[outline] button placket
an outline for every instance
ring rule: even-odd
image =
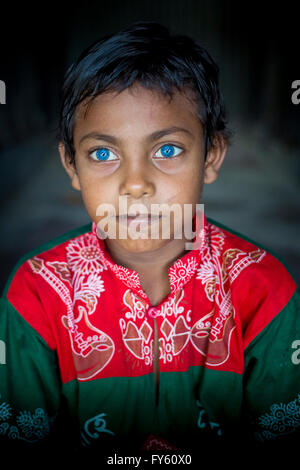
[[[147,312],[146,312],[149,317],[154,319],[155,318],[157,317],[160,312],[159,309],[158,309],[154,307],[149,307],[151,308],[148,308]]]
[[[160,313],[160,311],[158,308],[150,306],[146,311],[146,315],[150,318],[153,319],[154,327],[154,332],[153,355],[153,368],[155,384],[155,393],[156,399],[155,397],[156,404],[158,404],[159,396],[159,338],[158,325],[157,318]]]

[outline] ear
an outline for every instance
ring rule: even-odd
[[[214,140],[211,148],[208,152],[204,166],[204,184],[211,184],[217,179],[219,171],[224,161],[227,149],[227,144],[223,136],[217,135]]]
[[[79,191],[81,190],[80,183],[78,176],[78,175],[75,164],[70,162],[70,159],[68,154],[66,151],[65,146],[61,141],[58,146],[58,148],[62,164],[65,170],[69,176],[71,180],[72,187],[75,189]]]

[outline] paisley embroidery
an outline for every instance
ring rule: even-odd
[[[105,333],[91,324],[89,320],[87,311],[83,306],[79,306],[79,310],[80,314],[74,323],[65,316],[62,317],[63,324],[67,328],[69,332],[74,362],[77,373],[78,380],[82,381],[87,380],[93,377],[103,370],[112,359],[115,349],[113,340]],[[77,323],[83,319],[83,324],[87,327],[91,335],[84,338],[83,332],[80,332]]]
[[[177,291],[192,278],[198,266],[199,262],[196,257],[191,257],[187,262],[183,263],[181,259],[177,260],[173,266],[169,270],[169,275],[171,292],[175,292]]]
[[[91,444],[91,440],[94,439],[98,439],[100,435],[99,433],[107,433],[113,435],[115,435],[115,433],[106,428],[106,420],[103,418],[107,415],[105,413],[101,413],[92,418],[88,419],[85,423],[83,429],[83,431],[81,431],[82,443],[85,446]]]

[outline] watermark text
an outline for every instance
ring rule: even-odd
[[[4,341],[2,340],[0,340],[0,364],[6,364],[6,346]]]
[[[291,100],[294,105],[298,105],[300,102],[300,80],[294,80],[292,83],[291,88],[295,90],[292,94],[291,96]]]
[[[4,81],[2,80],[0,80],[0,104],[6,104],[6,86]]]
[[[141,203],[137,203],[131,204],[128,208],[127,198],[120,195],[117,210],[113,204],[103,203],[98,206],[96,211],[96,215],[99,219],[97,223],[97,232],[99,237],[103,239],[127,239],[136,240],[141,239],[154,240],[163,239],[167,240],[174,239],[180,239],[185,240],[185,247],[187,250],[192,249],[200,249],[202,245],[204,233],[204,204],[182,204],[176,203],[170,204],[166,203],[158,204],[153,204],[149,207]]]
[[[296,365],[300,364],[300,340],[294,340],[291,346],[293,350],[294,348],[295,350],[292,355],[291,358],[293,364]]]

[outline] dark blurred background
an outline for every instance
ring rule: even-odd
[[[220,66],[221,72],[220,78],[231,127],[235,135],[218,180],[212,185],[205,185],[203,199],[206,215],[250,237],[274,251],[288,264],[294,277],[300,284],[300,134],[299,129],[300,107],[291,103],[292,81],[300,80],[299,47],[300,10],[295,2],[250,2],[215,0],[100,0],[96,2],[83,2],[79,5],[48,2],[1,5],[0,78],[6,85],[6,104],[0,106],[0,158],[1,166],[0,205],[1,221],[0,244],[0,287],[1,291],[14,263],[27,252],[52,238],[89,221],[78,193],[72,189],[59,161],[56,139],[56,130],[58,122],[59,92],[65,71],[82,50],[101,36],[141,20],[158,21],[170,28],[171,32],[190,35],[207,48]]]

